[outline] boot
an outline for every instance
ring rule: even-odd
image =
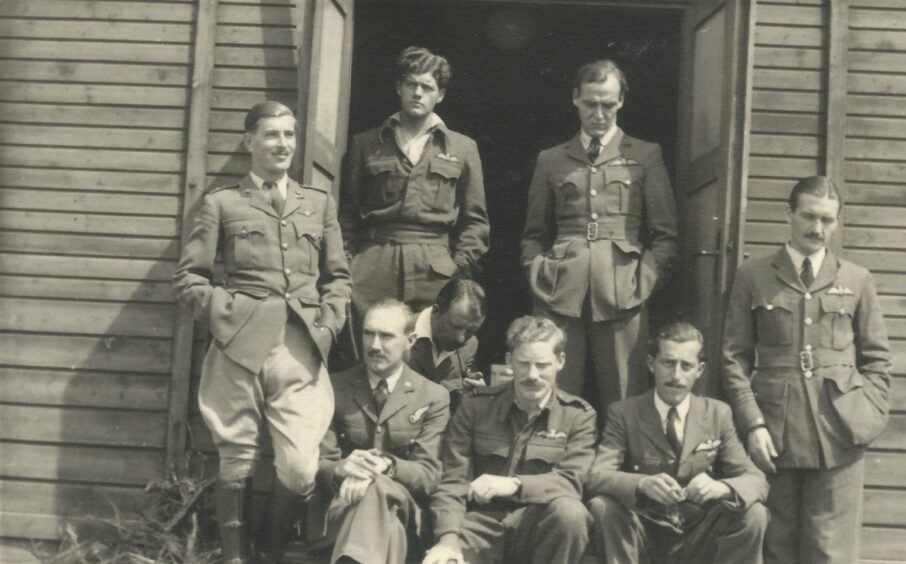
[[[303,508],[309,496],[297,494],[287,488],[275,477],[270,495],[262,516],[255,544],[259,561],[274,564],[279,563],[291,539]]]
[[[221,555],[223,564],[251,564],[251,532],[252,516],[251,512],[252,492],[252,484],[251,477],[243,480],[226,482],[217,480],[215,490],[215,507],[221,544]]]

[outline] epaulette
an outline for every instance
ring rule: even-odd
[[[318,191],[324,193],[330,193],[330,189],[328,188],[324,188],[316,186],[309,185],[299,184],[299,188],[306,189]]]
[[[470,387],[470,396],[493,396],[499,394],[511,386],[511,383],[504,383],[492,386],[474,386]]]
[[[584,411],[592,410],[593,408],[588,402],[580,397],[572,395],[562,390],[558,389],[556,394],[559,401],[564,404],[579,407]]]
[[[219,186],[213,186],[208,188],[205,192],[205,194],[212,194],[221,191],[229,189],[238,189],[240,184],[236,184],[227,185]]]

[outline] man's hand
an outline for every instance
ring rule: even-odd
[[[347,477],[341,484],[338,495],[339,498],[348,505],[352,505],[358,503],[364,496],[367,489],[373,481],[372,479],[364,479],[353,477]]]
[[[696,476],[689,482],[684,491],[686,499],[700,505],[712,500],[717,500],[729,498],[732,494],[732,489],[724,482],[714,479],[706,473],[702,472]]]
[[[428,551],[421,564],[450,564],[451,562],[455,564],[465,564],[457,534],[452,533],[448,533],[441,536],[438,542]]]
[[[639,491],[646,496],[651,499],[665,505],[671,505],[679,502],[685,499],[684,491],[677,481],[671,475],[664,473],[654,475],[648,475],[642,478],[638,485]]]
[[[472,387],[478,387],[487,386],[483,379],[463,378],[463,383],[466,388]]]
[[[747,437],[747,448],[750,455],[755,463],[763,472],[772,474],[776,472],[776,467],[771,459],[778,456],[768,429],[764,427],[759,427],[750,431]]]
[[[374,451],[358,449],[353,451],[344,459],[337,464],[335,472],[339,478],[347,479],[351,477],[371,481],[375,476],[383,473],[387,469],[388,465],[387,460],[380,456]]]
[[[514,495],[518,490],[520,485],[517,479],[513,477],[500,476],[488,474],[483,474],[471,482],[468,493],[468,499],[481,503],[488,503],[495,497],[504,497]]]

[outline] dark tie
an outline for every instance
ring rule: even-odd
[[[587,154],[588,158],[591,162],[595,162],[600,154],[602,148],[601,141],[599,137],[592,137],[587,150]]]
[[[675,425],[676,425],[678,415],[675,407],[670,407],[667,417],[666,428],[666,436],[670,446],[678,460],[681,454],[682,446],[677,434]]]
[[[378,415],[386,403],[390,393],[388,385],[385,379],[382,378],[374,390],[374,400]]]
[[[273,208],[277,213],[278,215],[282,215],[284,204],[284,199],[279,190],[275,182],[265,181],[263,184],[263,188],[267,195]]]
[[[801,275],[801,279],[807,290],[811,285],[814,280],[814,274],[811,263],[809,258],[806,257],[803,262],[802,266]]]

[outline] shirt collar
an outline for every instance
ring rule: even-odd
[[[618,129],[618,127],[615,123],[606,134],[600,138],[600,142],[602,147],[607,145],[614,137]],[[592,139],[584,130],[580,130],[580,141],[584,149],[587,151]]]
[[[431,132],[435,130],[444,131],[446,128],[445,124],[441,118],[436,113],[432,112],[430,116],[427,118],[426,125],[427,126],[423,134]],[[401,116],[401,112],[396,112],[387,119],[384,125],[383,129],[393,129],[402,126]]]
[[[825,258],[827,250],[826,246],[822,246],[822,248],[811,255],[808,256],[811,264],[813,275],[817,276],[818,271],[819,272]],[[801,272],[803,263],[806,257],[806,256],[797,250],[789,243],[786,244],[786,249],[795,267],[797,273]]]
[[[414,332],[416,340],[423,338],[427,339],[431,345],[435,366],[439,365],[442,361],[454,353],[456,351],[439,351],[437,346],[433,339],[431,320],[433,305],[419,312],[417,317]]]
[[[399,368],[392,374],[386,378],[389,392],[392,392],[395,388],[402,374],[404,364],[401,364]],[[367,375],[371,390],[374,391],[382,379],[373,375],[369,372]]]
[[[275,181],[277,187],[284,196],[284,198],[287,189],[288,179],[288,175],[284,174],[281,178]],[[253,182],[258,189],[263,189],[264,180],[253,172],[250,172],[249,174]]]
[[[661,399],[655,389],[654,394],[654,399],[655,407],[659,415],[662,426],[665,426],[669,411],[671,406],[669,405]],[[690,407],[691,401],[691,393],[688,393],[681,403],[676,406],[677,416],[680,426],[684,425],[685,419]]]

